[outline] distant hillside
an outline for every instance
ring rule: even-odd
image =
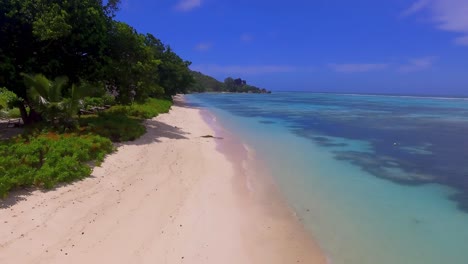
[[[194,83],[190,89],[193,92],[221,92],[225,90],[225,87],[223,83],[210,76],[204,74],[200,72],[192,71],[191,71],[194,81]]]
[[[247,81],[240,78],[234,79],[231,76],[225,79],[224,83],[219,81],[212,77],[204,74],[200,72],[192,71],[191,73],[193,77],[194,82],[190,88],[189,87],[190,92],[221,92],[244,93],[271,93],[270,91],[247,84]]]

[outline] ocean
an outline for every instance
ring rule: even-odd
[[[333,264],[468,264],[468,99],[463,98],[311,93],[303,92],[277,92],[272,94],[193,94],[185,96],[190,105],[209,110],[223,127],[236,134],[259,155],[269,168],[278,187],[307,229]]]

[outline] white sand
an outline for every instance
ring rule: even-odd
[[[281,200],[266,177],[260,176],[248,184],[246,178],[255,176],[255,171],[248,169],[246,158],[232,152],[230,157],[218,151],[217,142],[223,144],[223,139],[202,138],[203,135],[213,135],[214,131],[203,120],[199,110],[175,105],[169,113],[147,121],[148,133],[137,141],[120,146],[117,152],[107,157],[101,167],[94,168],[93,177],[50,191],[17,192],[1,204],[8,207],[0,209],[0,264],[15,263],[176,263],[235,264],[254,263],[258,264],[325,263],[321,252]],[[227,151],[230,147],[224,146],[222,151]]]

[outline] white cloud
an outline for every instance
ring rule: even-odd
[[[201,0],[180,0],[176,6],[175,7],[176,10],[184,12],[190,11],[195,8],[200,7],[202,2]]]
[[[432,68],[433,64],[436,59],[436,57],[431,56],[433,57],[427,57],[412,59],[406,64],[402,65],[398,68],[398,71],[403,73],[407,73],[425,70]]]
[[[382,64],[329,64],[328,66],[337,72],[350,73],[358,73],[374,71],[382,70],[387,68],[389,64],[385,64],[381,63]]]
[[[282,73],[293,72],[298,70],[298,68],[292,66],[284,65],[226,65],[206,64],[203,65],[194,65],[191,67],[193,71],[194,70],[202,72],[209,74],[220,74],[218,73],[227,74],[235,74],[252,75],[261,74],[278,73]]]
[[[468,34],[467,36],[459,37],[454,40],[455,43],[459,45],[464,45],[468,46]]]
[[[463,36],[456,38],[455,43],[462,45],[467,45],[466,40],[468,37],[468,0],[419,0],[413,4],[410,8],[401,13],[405,16],[413,15],[425,9],[429,11],[432,20],[437,28],[443,30],[459,33]]]
[[[438,23],[438,28],[449,31],[460,32],[468,33],[468,1],[464,0],[433,0],[433,8],[434,18]]]
[[[213,45],[211,44],[213,43],[203,42],[201,43],[200,43],[195,46],[195,50],[200,51],[207,51],[211,49]]]
[[[254,39],[253,35],[245,33],[240,36],[240,40],[245,43],[248,43],[253,41]]]
[[[403,16],[409,16],[418,12],[422,10],[427,7],[430,3],[430,0],[420,0],[416,2],[412,5],[412,6],[405,10],[400,14]]]

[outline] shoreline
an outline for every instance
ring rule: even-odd
[[[294,208],[290,206],[273,177],[270,169],[266,164],[250,146],[242,141],[236,134],[224,128],[222,123],[225,122],[208,110],[203,108],[199,108],[204,121],[213,129],[215,138],[222,139],[217,141],[217,150],[220,152],[233,164],[236,176],[233,180],[233,186],[236,192],[241,195],[242,208],[251,211],[245,215],[255,215],[250,221],[261,219],[269,223],[268,229],[281,230],[275,234],[265,234],[264,241],[274,240],[269,247],[268,251],[274,249],[284,253],[294,248],[294,254],[306,256],[307,260],[305,261],[298,260],[298,263],[329,263],[328,258],[318,243],[314,240],[313,235],[304,225],[300,220]],[[279,261],[276,259],[268,263],[291,263],[286,259]],[[255,263],[265,263],[260,261]]]
[[[101,166],[95,168],[91,177],[50,191],[35,190],[30,193],[13,195],[17,201],[9,207],[0,209],[0,241],[0,263],[93,263],[97,262],[130,263],[301,263],[326,263],[325,258],[318,247],[276,192],[273,183],[248,174],[259,169],[250,166],[256,162],[247,162],[251,151],[231,148],[225,143],[229,139],[203,138],[204,135],[217,135],[215,129],[204,120],[202,110],[181,106],[178,98],[169,114],[162,114],[156,118],[145,121],[148,131],[141,139],[121,145],[116,153],[109,155]]]

